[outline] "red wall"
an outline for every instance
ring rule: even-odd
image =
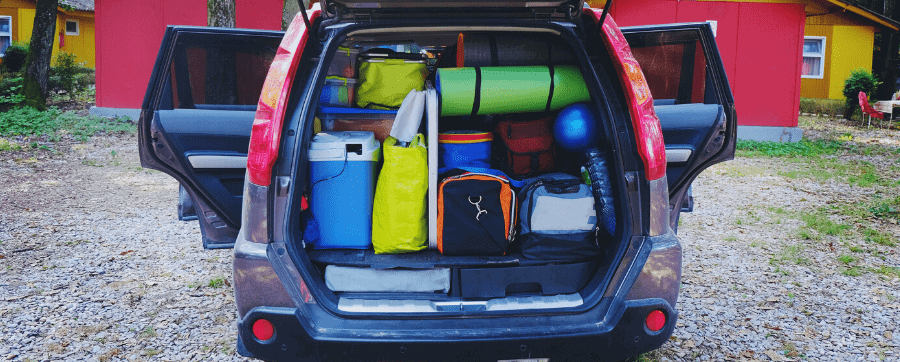
[[[96,102],[98,107],[129,108],[140,108],[166,25],[184,25],[205,26],[207,22],[206,0],[143,0],[139,2],[115,0],[95,0],[96,36]],[[282,0],[236,0],[236,27],[280,30],[281,24]]]
[[[751,3],[661,0],[621,0],[613,3],[611,12],[620,26],[644,25],[678,22],[701,22],[709,20],[717,21],[717,43],[735,100],[739,125],[797,127],[800,87],[800,63],[805,17],[804,6],[800,4]]]

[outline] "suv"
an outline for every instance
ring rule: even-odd
[[[139,142],[142,165],[171,175],[182,185],[178,217],[199,220],[204,248],[234,247],[234,284],[238,322],[237,350],[241,355],[268,360],[336,361],[503,360],[507,361],[620,360],[660,347],[675,329],[683,253],[676,232],[680,211],[690,211],[690,183],[708,166],[733,158],[737,125],[733,99],[710,25],[702,23],[619,28],[611,18],[577,0],[529,1],[390,1],[326,0],[306,14],[298,14],[287,32],[199,27],[169,27],[166,31],[142,107]],[[554,58],[581,71],[590,99],[588,106],[596,116],[596,146],[606,155],[616,223],[613,234],[595,236],[601,252],[585,261],[559,262],[528,259],[514,252],[500,256],[449,256],[432,249],[406,254],[374,254],[372,250],[314,249],[309,244],[305,213],[310,189],[310,148],[318,128],[321,97],[331,66],[351,50],[388,46],[397,51],[414,49],[440,57],[454,48],[460,33],[489,34],[515,42],[542,39],[565,49],[566,57]],[[443,268],[450,271],[449,289],[433,292],[335,292],[326,284],[325,269],[334,265],[361,268],[408,270]],[[559,165],[578,155],[556,152]]]

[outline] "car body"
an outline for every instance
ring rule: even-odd
[[[703,169],[733,157],[737,126],[734,102],[710,26],[705,23],[618,28],[610,16],[597,28],[602,11],[583,7],[583,1],[563,0],[537,4],[518,1],[419,3],[407,0],[381,3],[330,0],[310,12],[311,30],[299,13],[287,32],[193,27],[168,27],[142,108],[139,139],[142,165],[168,173],[183,185],[178,217],[199,219],[204,247],[234,247],[234,284],[238,318],[238,353],[267,360],[331,361],[336,360],[519,360],[524,361],[621,360],[662,346],[675,328],[681,272],[681,246],[675,233],[680,212],[690,204],[689,185]],[[327,251],[307,249],[302,218],[308,187],[309,150],[318,100],[329,65],[339,47],[366,42],[398,42],[408,39],[441,43],[463,30],[517,37],[547,37],[568,47],[587,84],[603,150],[607,153],[616,211],[617,231],[602,242],[603,253],[578,275],[564,275],[566,265],[532,263],[514,255],[499,257],[442,257],[433,250],[413,256],[377,256],[368,251]],[[373,267],[424,268],[442,266],[452,269],[454,285],[448,293],[336,293],[325,286],[322,268],[339,264]],[[495,283],[468,278],[464,275],[499,275],[495,273],[542,281],[543,289],[494,297],[460,295],[460,284]],[[583,279],[577,290],[553,294],[553,280]],[[455,20],[442,17],[453,12]]]

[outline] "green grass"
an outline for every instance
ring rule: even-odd
[[[152,326],[146,326],[145,329],[140,332],[140,336],[143,337],[156,337],[157,335],[156,331],[155,330]]]
[[[742,140],[737,143],[736,155],[740,157],[754,157],[779,158],[794,165],[776,173],[787,178],[808,178],[820,181],[837,180],[849,183],[852,186],[868,187],[879,186],[894,188],[900,186],[900,167],[891,167],[877,166],[870,162],[850,158],[846,156],[877,156],[900,163],[900,148],[874,144],[856,143],[851,134],[835,135],[828,139],[807,140],[791,143],[750,141]]]
[[[878,274],[882,274],[883,275],[896,277],[900,278],[900,267],[896,267],[880,266],[881,267],[873,268],[872,271]]]
[[[900,185],[900,183],[868,162],[855,160],[845,161],[838,158],[802,157],[797,157],[788,160],[795,163],[799,167],[793,167],[786,171],[780,171],[776,174],[789,178],[808,178],[822,182],[830,180],[842,180],[854,186],[867,187],[877,186],[894,187]]]
[[[842,235],[848,232],[850,226],[845,224],[836,222],[830,219],[827,214],[822,208],[814,213],[804,213],[799,216],[800,220],[805,223],[806,229],[800,229],[800,237],[805,239],[820,240],[823,235],[836,236]],[[815,233],[811,233],[808,231],[815,231]]]
[[[843,149],[843,142],[831,140],[816,140],[814,141],[802,140],[798,142],[763,142],[747,140],[739,140],[736,146],[736,155],[743,157],[795,157],[802,156],[809,157],[825,155],[832,155],[836,154]]]
[[[888,219],[892,219],[900,221],[900,195],[899,195],[892,199],[876,199],[869,208],[873,215],[880,218]]]
[[[227,282],[224,278],[217,278],[210,280],[207,286],[211,288],[220,288],[225,286]]]
[[[852,266],[854,267],[845,268],[841,270],[841,274],[854,277],[859,276],[866,274],[867,270],[865,268],[857,266]]]
[[[856,261],[856,258],[852,256],[848,255],[842,255],[837,258],[837,260],[840,262],[848,265]]]
[[[772,257],[769,261],[771,265],[779,266],[786,262],[790,262],[799,265],[809,265],[810,261],[805,256],[803,245],[799,244],[793,245],[783,245],[782,250]]]
[[[886,233],[870,228],[865,228],[862,232],[865,237],[867,241],[886,246],[896,246],[896,242],[893,238],[891,234]]]
[[[6,139],[2,138],[0,138],[0,152],[5,151],[16,151],[20,149],[22,147],[15,143],[13,143]]]
[[[59,141],[63,135],[68,134],[80,141],[85,142],[91,137],[101,132],[133,132],[136,127],[126,118],[111,119],[91,116],[79,116],[73,111],[63,112],[55,108],[51,108],[45,111],[41,111],[28,107],[19,107],[0,114],[0,137],[23,136],[39,136],[46,135],[52,141]]]
[[[662,356],[661,352],[657,350],[642,354],[638,356],[628,360],[628,361],[639,362],[658,362]]]

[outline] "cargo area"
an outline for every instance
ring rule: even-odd
[[[350,31],[336,44],[327,44],[314,62],[322,61],[317,71],[322,79],[304,134],[309,157],[299,172],[306,175],[301,211],[294,213],[299,227],[293,241],[302,267],[310,271],[312,288],[319,288],[342,312],[389,313],[498,311],[576,307],[605,287],[629,237],[623,227],[618,163],[613,158],[602,121],[609,116],[597,114],[598,87],[587,60],[594,56],[571,44],[578,39],[558,28],[450,28],[370,29]],[[390,305],[373,306],[379,301],[393,301]]]

